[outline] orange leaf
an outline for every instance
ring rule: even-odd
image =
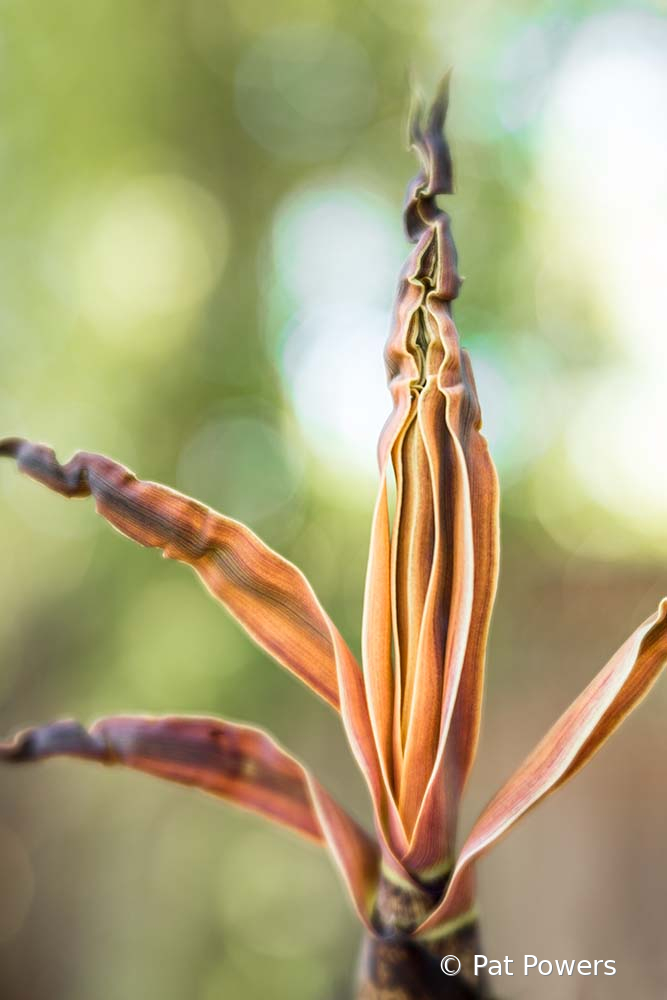
[[[484,854],[526,813],[575,774],[593,756],[636,705],[645,697],[667,662],[667,597],[661,603],[657,611],[632,634],[588,686],[571,705],[483,811],[465,842],[442,900],[417,933],[424,933],[460,916],[471,907],[474,889],[473,864]]]
[[[67,497],[95,496],[97,511],[121,533],[143,545],[163,549],[165,556],[192,565],[211,592],[223,603],[257,643],[340,711],[351,746],[369,787],[377,819],[377,825],[394,866],[401,868],[394,855],[406,849],[405,837],[378,758],[361,670],[348,646],[323,609],[300,570],[270,549],[250,529],[163,485],[140,481],[127,468],[101,455],[79,452],[65,465],[59,464],[52,449],[15,438],[0,441],[0,455],[14,456],[21,471]]]
[[[123,534],[142,545],[162,548],[166,557],[192,565],[210,591],[244,627],[254,641],[335,707],[339,706],[337,666],[332,634],[335,629],[300,570],[268,547],[247,526],[214,511],[199,502],[162,485],[138,480],[130,470],[102,455],[79,452],[66,465],[59,464],[52,449],[20,439],[0,440],[0,455],[14,456],[21,471],[67,497],[95,496],[97,511]]]
[[[469,361],[460,344],[450,307],[461,285],[448,214],[437,204],[436,196],[453,192],[452,162],[443,127],[449,98],[447,75],[424,121],[421,107],[411,115],[410,135],[423,167],[408,187],[405,220],[408,236],[416,245],[402,272],[392,327],[385,354],[394,409],[380,437],[381,485],[373,528],[364,614],[364,670],[378,749],[393,777],[399,813],[410,844],[400,860],[411,872],[441,871],[453,849],[459,802],[476,750],[480,718],[486,641],[496,582],[498,557],[498,490],[495,472],[481,429],[480,410]],[[391,454],[397,489],[396,512],[388,546],[387,461]],[[393,711],[393,740],[388,736],[388,717]],[[391,656],[389,612],[393,629],[393,665]]]

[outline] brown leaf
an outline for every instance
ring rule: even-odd
[[[15,438],[0,441],[0,455],[14,456],[21,471],[66,497],[94,496],[98,512],[120,532],[143,545],[163,549],[165,556],[189,564],[259,645],[340,710],[350,744],[371,792],[379,833],[391,865],[403,871],[396,857],[408,847],[377,753],[361,670],[352,652],[322,608],[301,572],[265,545],[250,529],[163,485],[138,480],[130,471],[105,456],[78,452],[66,465],[59,465],[51,448]]]
[[[14,456],[21,471],[67,497],[94,496],[98,512],[123,534],[144,546],[162,548],[166,557],[192,565],[210,591],[244,627],[254,641],[335,707],[339,706],[337,666],[332,635],[336,631],[301,571],[268,547],[247,526],[214,511],[199,502],[162,485],[138,480],[130,470],[102,455],[79,452],[66,465],[59,464],[52,449],[20,439],[0,440],[0,455]]]
[[[444,542],[451,547],[450,580],[446,593],[449,612],[447,642],[445,647],[437,749],[433,766],[414,825],[409,852],[403,860],[410,870],[429,871],[446,865],[453,851],[460,801],[476,754],[481,718],[486,646],[497,581],[499,546],[498,488],[496,472],[481,430],[481,417],[474,381],[466,351],[460,351],[460,387],[440,386],[447,400],[447,425],[458,461],[458,476],[455,463],[448,481],[452,494],[452,514],[445,522],[451,524],[451,533]],[[451,318],[442,305],[438,320],[443,339],[452,338],[450,357],[455,357],[458,341]]]
[[[0,759],[9,762],[37,761],[56,756],[71,756],[111,765],[118,764],[171,781],[189,785],[261,815],[329,848],[342,874],[361,918],[370,927],[371,907],[377,879],[379,852],[375,843],[298,761],[284,751],[273,739],[259,729],[210,718],[194,717],[169,717],[157,718],[121,716],[101,719],[88,730],[75,722],[65,721],[25,731],[10,744],[0,744]]]
[[[451,159],[443,129],[448,99],[448,76],[424,120],[420,108],[412,114],[410,134],[423,168],[409,186],[405,214],[407,233],[416,245],[401,274],[392,328],[385,354],[394,408],[380,438],[381,485],[374,523],[364,617],[365,630],[364,669],[379,753],[389,762],[402,823],[410,842],[401,862],[413,872],[442,871],[452,851],[460,798],[474,758],[480,719],[486,641],[497,576],[498,552],[498,490],[496,476],[481,429],[480,410],[469,361],[461,347],[450,307],[461,286],[448,215],[438,205],[436,195],[451,193],[453,187]],[[396,510],[388,548],[387,467],[391,455],[397,490]],[[393,740],[387,735],[393,700]],[[387,600],[386,576],[390,576],[391,607]],[[393,675],[393,699],[387,692]]]

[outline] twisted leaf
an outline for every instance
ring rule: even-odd
[[[94,496],[97,511],[121,533],[143,545],[161,548],[165,556],[191,565],[211,592],[221,601],[260,646],[341,711],[349,741],[371,792],[379,834],[384,840],[388,862],[407,877],[396,855],[406,850],[405,837],[377,756],[361,670],[347,644],[322,608],[300,570],[269,548],[247,527],[163,485],[138,480],[129,470],[105,456],[80,452],[62,466],[50,448],[18,438],[0,440],[0,455],[14,456],[21,471],[66,497]]]
[[[94,495],[97,511],[124,535],[145,546],[162,548],[165,556],[191,565],[211,592],[242,625],[255,642],[336,708],[340,704],[336,658],[332,636],[336,631],[302,573],[296,567],[269,548],[247,526],[214,511],[204,505],[165,486],[138,480],[130,470],[102,455],[80,452],[64,465],[59,464],[51,448],[16,438],[0,441],[0,454],[14,457],[21,471],[68,498]]]
[[[401,860],[411,872],[441,870],[452,850],[459,802],[476,750],[480,717],[486,639],[495,589],[498,558],[498,491],[495,471],[482,435],[480,410],[470,367],[451,316],[451,304],[460,286],[448,215],[436,204],[436,196],[453,191],[451,157],[443,129],[448,100],[447,76],[423,124],[421,107],[412,114],[410,134],[423,166],[408,188],[405,216],[406,231],[416,245],[401,275],[391,332],[385,353],[393,410],[379,440],[381,480],[372,533],[364,613],[364,670],[378,753],[393,781],[394,795],[409,844]],[[397,490],[395,520],[390,528],[387,481],[391,459]]]

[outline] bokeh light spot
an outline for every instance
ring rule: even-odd
[[[609,347],[594,370],[591,384],[580,386],[563,427],[567,471],[573,478],[573,489],[610,514],[624,531],[645,536],[649,522],[655,529],[667,502],[667,487],[660,461],[664,439],[663,392],[656,384],[655,371],[667,362],[664,319],[667,308],[667,119],[663,113],[667,98],[667,23],[648,13],[627,11],[594,16],[583,23],[562,60],[546,114],[541,170],[552,208],[542,232],[549,261],[538,290],[538,305],[576,294],[592,303],[610,337]],[[609,531],[608,546],[624,549],[628,541]],[[561,489],[550,501],[555,505]]]
[[[158,351],[169,348],[169,333],[180,329],[177,325],[157,326],[150,332],[150,321],[167,318],[196,306],[212,289],[225,263],[228,241],[226,220],[221,206],[209,193],[190,181],[176,176],[147,176],[130,181],[102,200],[80,243],[78,273],[80,307],[99,333],[141,350]]]
[[[343,474],[348,467],[369,476],[375,476],[375,450],[378,434],[391,408],[381,357],[382,346],[387,336],[387,314],[379,309],[331,305],[309,310],[298,319],[287,333],[282,363],[289,390],[304,433],[315,451],[331,468],[339,468]]]
[[[644,384],[639,394],[630,391],[625,372],[614,372],[602,379],[599,375],[583,396],[582,404],[571,418],[567,440],[569,457],[578,480],[592,500],[602,504],[614,513],[651,537],[657,533],[666,539],[665,516],[667,509],[667,466],[662,457],[664,450],[664,427],[656,427],[651,420],[651,414],[664,412],[664,384],[654,379]]]
[[[396,276],[406,252],[406,243],[392,207],[370,190],[332,185],[299,190],[286,198],[277,211],[273,229],[273,250],[277,277],[300,306],[315,305],[323,302],[358,301],[388,307],[396,286]]]
[[[406,243],[389,205],[363,188],[330,183],[317,188],[308,188],[292,193],[278,209],[273,230],[275,285],[286,297],[291,314],[278,339],[281,367],[303,431],[316,453],[329,465],[375,476],[375,447],[378,434],[391,406],[381,354],[389,329],[390,303],[396,287],[396,275],[406,251]]]

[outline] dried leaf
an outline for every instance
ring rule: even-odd
[[[0,454],[14,457],[20,470],[66,497],[94,496],[98,512],[123,534],[145,546],[162,548],[165,556],[192,565],[208,587],[264,649],[340,710],[350,743],[371,792],[378,827],[390,862],[403,871],[397,856],[405,851],[408,844],[377,755],[362,673],[350,649],[323,609],[300,571],[261,542],[248,528],[165,486],[138,480],[129,470],[104,456],[79,452],[65,465],[59,464],[52,449],[17,438],[0,441]]]
[[[452,193],[452,162],[443,129],[448,99],[447,76],[423,124],[419,106],[411,116],[410,137],[422,160],[422,170],[409,185],[405,213],[406,230],[416,245],[401,275],[392,329],[385,354],[394,408],[380,438],[381,484],[372,537],[364,621],[368,640],[364,648],[364,669],[380,754],[388,755],[402,822],[410,842],[401,862],[414,873],[442,869],[452,851],[459,802],[476,749],[481,707],[485,648],[497,574],[498,552],[498,493],[496,476],[481,429],[480,409],[470,367],[451,316],[451,303],[461,287],[448,216],[435,202],[438,195]],[[391,454],[397,488],[396,511],[388,547],[387,464]],[[386,575],[390,576],[392,628],[388,622]],[[389,735],[388,718],[393,706],[393,740]],[[393,665],[390,656],[390,633],[393,637]],[[390,677],[393,681],[393,699],[388,692]]]
[[[498,575],[499,529],[497,476],[481,429],[481,414],[467,353],[461,350],[460,371],[461,385],[458,391],[444,390],[448,400],[448,425],[452,440],[458,444],[459,479],[452,478],[450,484],[458,505],[459,526],[450,537],[454,551],[448,632],[443,673],[439,736],[434,764],[415,822],[409,851],[403,860],[410,870],[430,872],[447,864],[453,851],[460,802],[476,754],[481,718],[486,646]],[[443,329],[453,323],[443,308],[439,321]],[[451,357],[455,356],[456,344],[454,340]]]
[[[339,707],[338,675],[332,633],[338,634],[300,570],[265,545],[249,528],[165,486],[138,480],[130,470],[102,455],[79,452],[66,465],[59,464],[52,449],[20,439],[0,440],[0,455],[14,456],[21,471],[68,498],[94,495],[97,511],[123,534],[142,545],[161,548],[166,557],[192,565],[211,592],[245,628],[254,641],[335,707]]]
[[[194,717],[148,717],[120,716],[101,719],[88,730],[75,722],[65,721],[25,731],[11,744],[0,744],[0,761],[25,762],[66,755],[110,765],[118,764],[171,781],[195,787],[283,825],[330,849],[343,875],[359,915],[369,927],[379,861],[377,845],[337,803],[300,763],[284,751],[273,739],[259,729],[210,718]]]
[[[667,662],[667,599],[663,599],[656,612],[635,631],[582,693],[571,705],[483,811],[463,845],[443,899],[419,929],[418,933],[430,932],[469,910],[472,904],[474,888],[473,864],[484,854],[526,813],[580,770],[649,691]]]

